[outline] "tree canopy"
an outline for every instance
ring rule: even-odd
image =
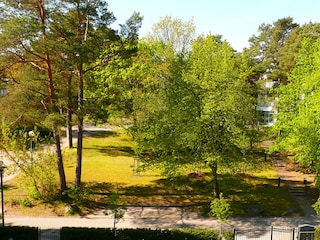
[[[293,158],[302,165],[309,167],[318,172],[320,167],[319,156],[319,115],[318,107],[320,102],[319,93],[319,81],[318,81],[320,70],[319,56],[320,40],[315,41],[311,38],[307,38],[302,43],[302,47],[299,53],[296,64],[288,78],[290,84],[279,87],[279,111],[276,124],[275,129],[280,132],[277,142],[273,149],[290,152],[294,154]]]

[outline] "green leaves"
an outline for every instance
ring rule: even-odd
[[[272,150],[284,150],[294,154],[294,159],[304,166],[311,167],[318,172],[320,166],[319,162],[320,150],[319,146],[320,140],[320,117],[318,108],[320,103],[320,85],[318,80],[320,75],[320,64],[319,60],[320,40],[315,42],[311,39],[305,39],[302,44],[302,48],[297,59],[296,65],[289,77],[290,83],[281,87],[279,90],[280,95],[279,102],[279,113],[277,117],[277,121],[275,127],[276,130],[281,132],[276,144]]]
[[[223,196],[223,195],[221,192],[219,198],[215,198],[215,199],[211,201],[210,205],[211,213],[212,215],[217,217],[220,222],[224,223],[228,221],[228,219],[232,214],[231,206],[230,205]]]
[[[246,127],[249,122],[252,103],[246,82],[247,77],[250,71],[247,66],[247,59],[234,54],[233,50],[227,42],[221,41],[221,36],[210,36],[204,37],[199,37],[193,44],[191,52],[186,56],[165,54],[166,45],[154,43],[146,45],[143,54],[138,56],[141,69],[145,70],[145,74],[135,75],[139,81],[141,88],[136,88],[137,94],[134,98],[134,124],[131,130],[137,145],[136,152],[145,163],[163,166],[165,174],[178,174],[181,167],[187,164],[192,164],[206,160],[208,156],[221,159],[219,165],[242,158],[241,150],[249,147]]]

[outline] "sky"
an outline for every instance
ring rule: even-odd
[[[109,10],[113,12],[118,21],[112,26],[118,29],[118,25],[125,22],[135,11],[140,13],[144,18],[141,29],[139,33],[140,37],[143,37],[150,33],[154,24],[160,21],[162,17],[167,16],[187,21],[193,18],[197,29],[197,34],[217,34],[222,35],[223,39],[229,42],[233,48],[240,52],[245,47],[249,47],[248,39],[254,35],[258,35],[258,28],[262,23],[271,24],[279,19],[286,17],[292,17],[295,22],[301,25],[311,22],[320,22],[320,0],[107,0],[109,6]]]

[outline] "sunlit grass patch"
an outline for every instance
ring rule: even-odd
[[[136,185],[145,185],[154,184],[151,182],[159,178],[159,171],[152,171],[140,172],[138,177],[137,168],[137,161],[134,160],[133,142],[130,137],[126,134],[124,130],[118,130],[116,131],[111,131],[101,132],[89,137],[85,138],[83,144],[82,180],[84,182],[92,182],[101,183],[106,182],[116,184],[122,184],[127,186]],[[66,171],[67,181],[71,183],[73,182],[75,174],[76,158],[76,150],[74,149],[65,151]]]

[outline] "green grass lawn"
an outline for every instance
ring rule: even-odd
[[[133,172],[134,158],[134,154],[133,150],[134,144],[129,136],[122,130],[99,133],[84,139],[83,157],[82,178],[86,192],[90,193],[88,198],[81,202],[82,208],[88,210],[101,206],[109,195],[117,190],[123,202],[128,206],[177,206],[188,207],[193,210],[201,212],[205,215],[208,215],[210,202],[212,198],[213,186],[211,181],[210,170],[203,166],[202,170],[204,174],[202,177],[191,177],[187,175],[194,170],[191,168],[182,175],[177,177],[174,182],[160,175],[160,171],[151,170],[141,172],[139,176]],[[289,194],[285,186],[277,187],[277,172],[264,162],[263,155],[255,154],[256,162],[262,161],[258,171],[246,170],[245,173],[233,173],[221,172],[219,177],[221,190],[231,205],[233,210],[234,216],[252,216],[247,212],[247,208],[251,206],[263,206],[264,211],[256,216],[298,216],[302,214],[300,209],[296,203]],[[65,168],[68,185],[72,186],[75,174],[75,169],[76,149],[65,149],[64,154]],[[10,191],[17,191],[17,188],[6,189],[6,194],[10,195]]]

